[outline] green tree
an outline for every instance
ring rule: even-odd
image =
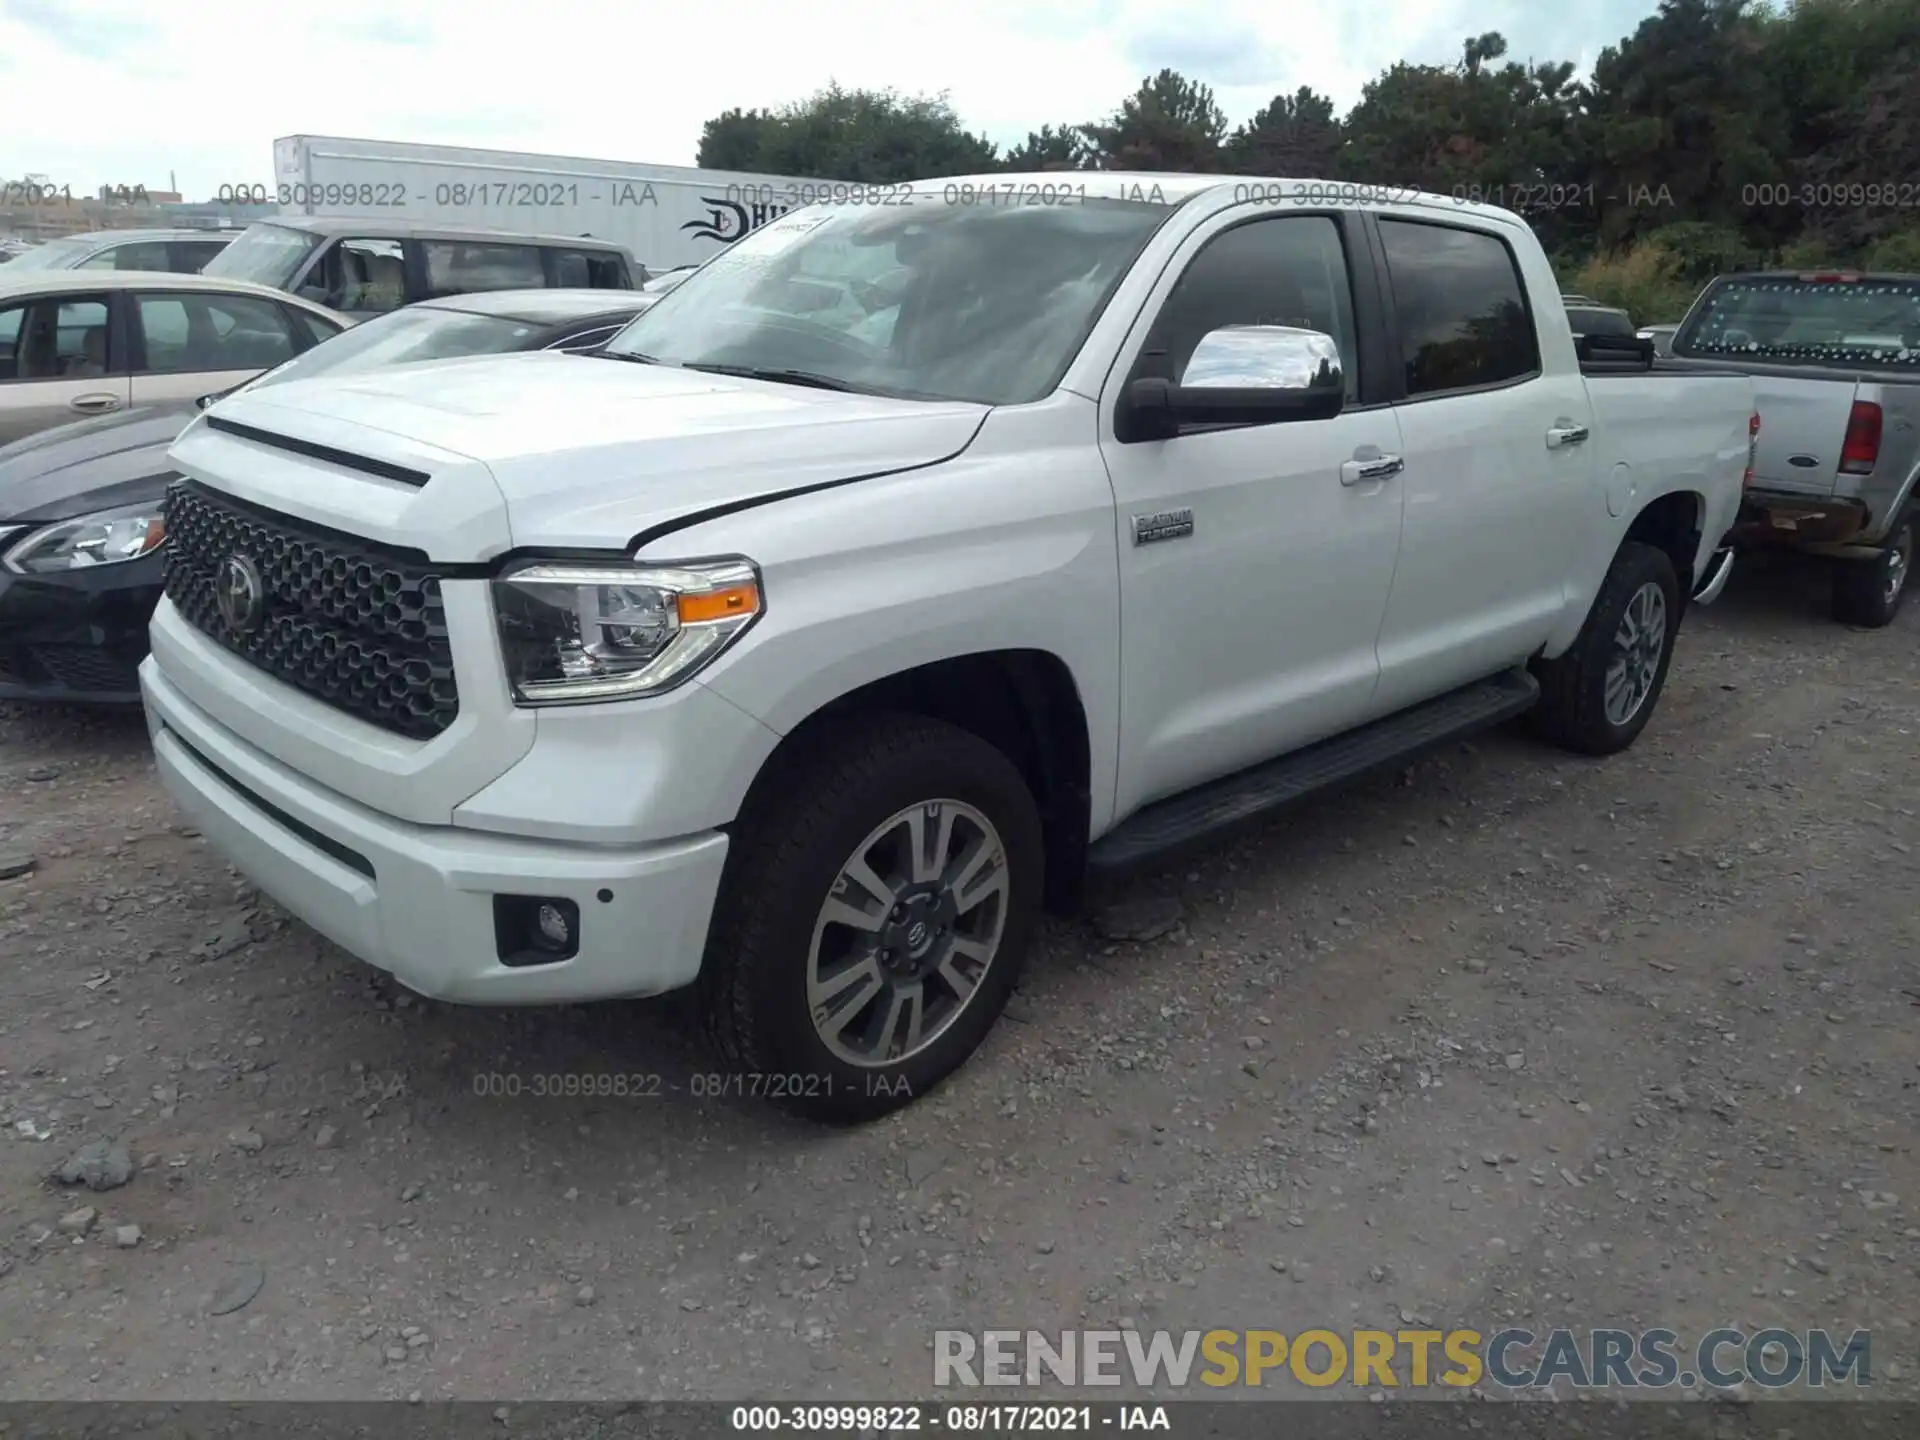
[[[1002,159],[1003,169],[1015,172],[1096,169],[1099,163],[1098,148],[1084,126],[1074,125],[1051,126],[1043,125],[1039,131],[1030,132],[1024,142],[1007,150]]]
[[[742,110],[737,108],[728,110],[704,123],[695,162],[700,168],[751,172],[760,169],[762,153],[768,146],[771,133],[778,122],[773,113],[763,110]]]
[[[1332,100],[1304,86],[1291,95],[1278,95],[1230,134],[1224,146],[1224,157],[1229,168],[1239,173],[1289,178],[1316,179],[1333,177],[1340,154],[1343,131]]]
[[[1108,170],[1211,173],[1221,171],[1228,123],[1210,88],[1167,68],[1143,81],[1136,93],[1126,98],[1108,120],[1085,127],[1099,158],[1100,167]]]
[[[850,89],[831,83],[811,97],[772,111],[729,111],[706,123],[696,163],[705,168],[724,168],[871,184],[981,172],[997,167],[994,144],[965,130],[946,96],[902,95],[895,91]]]
[[[1680,220],[1763,230],[1770,216],[1757,202],[1758,188],[1785,179],[1786,120],[1782,100],[1765,63],[1769,21],[1751,12],[1749,0],[1663,0],[1658,11],[1619,45],[1603,51],[1595,66],[1592,103],[1584,142],[1592,157],[1592,181],[1597,193],[1613,198],[1601,220],[1601,239],[1616,244]]]

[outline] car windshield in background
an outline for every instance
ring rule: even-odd
[[[1896,366],[1920,370],[1920,280],[1827,281],[1792,277],[1732,281],[1710,293],[1698,312],[1676,336],[1672,348],[1676,356],[1741,357],[1801,365]]]
[[[258,378],[250,388],[325,375],[348,375],[372,369],[414,362],[515,351],[542,328],[534,324],[430,306],[417,306],[377,316],[343,332]]]
[[[804,376],[804,382],[873,393],[998,405],[1031,402],[1050,393],[1086,337],[1113,289],[1173,206],[1111,199],[1059,205],[954,205],[920,194],[916,204],[892,208],[817,205],[793,212],[747,236],[688,276],[610,342],[604,353],[693,368]]]
[[[37,245],[15,257],[10,263],[10,273],[60,269],[90,253],[95,247],[96,241],[53,240]]]
[[[211,277],[246,281],[281,288],[291,281],[305,257],[319,243],[320,237],[307,232],[263,222],[250,226],[204,266],[201,273]]]

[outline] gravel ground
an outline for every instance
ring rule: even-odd
[[[1916,1110],[1920,1108],[1920,606],[1886,632],[1849,632],[1823,618],[1816,575],[1749,565],[1715,609],[1690,617],[1659,714],[1634,751],[1605,763],[1573,759],[1502,731],[1098,897],[1092,921],[1052,925],[1009,1014],[971,1065],[932,1098],[862,1130],[817,1130],[750,1099],[696,1095],[704,1062],[674,1001],[510,1013],[460,1009],[409,998],[257,897],[181,822],[155,781],[139,718],[0,707],[0,871],[0,934],[0,1396],[7,1398],[877,1398],[930,1393],[934,1328],[1624,1325],[1871,1328],[1877,1394],[1920,1395]],[[118,1142],[96,1150],[92,1190],[50,1176],[89,1141]],[[535,1096],[541,1077],[570,1075],[627,1095]]]

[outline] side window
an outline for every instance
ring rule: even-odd
[[[1540,371],[1538,343],[1517,264],[1505,243],[1493,235],[1451,226],[1382,219],[1379,224],[1392,287],[1407,394],[1411,397],[1519,380]]]
[[[142,373],[173,373],[192,368],[184,363],[190,346],[192,329],[185,302],[178,296],[137,296],[136,307],[145,343],[145,363]]]
[[[549,251],[554,263],[554,283],[557,288],[628,288],[624,268],[618,257],[600,252],[587,252],[568,250]]]
[[[339,327],[307,311],[288,306],[282,309],[290,317],[297,337],[304,335],[301,348],[306,348],[331,338],[341,332]]]
[[[1341,355],[1348,404],[1358,397],[1359,358],[1349,273],[1339,229],[1331,218],[1320,216],[1293,216],[1258,220],[1229,229],[1211,239],[1187,267],[1162,306],[1135,371],[1177,380],[1201,340],[1212,331],[1228,326],[1259,325],[1291,326],[1316,330],[1333,338]]]
[[[292,333],[278,305],[256,297],[183,293],[174,295],[140,295],[136,302],[146,345],[146,373],[156,374],[265,369],[292,357],[295,351]]]
[[[169,244],[170,258],[169,270],[179,273],[197,273],[215,256],[221,253],[225,247],[224,243],[216,241],[174,241]]]
[[[0,309],[0,382],[17,378],[16,372],[18,349],[24,321],[28,307],[22,303]]]
[[[166,272],[172,269],[166,242],[162,241],[123,243],[107,253],[112,256],[111,268],[120,271],[149,271]]]
[[[80,379],[110,374],[116,357],[108,352],[108,303],[100,299],[64,301],[41,300],[23,308],[24,318],[14,338],[12,378],[24,380]]]
[[[535,247],[459,241],[425,241],[422,247],[425,254],[427,298],[510,289],[546,288],[545,272],[539,251]]]
[[[405,263],[401,241],[391,239],[345,238],[334,243],[322,253],[298,288],[302,296],[335,311],[385,313],[407,304]]]

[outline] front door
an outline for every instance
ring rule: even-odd
[[[1102,414],[1102,449],[1117,499],[1122,623],[1121,732],[1117,818],[1147,803],[1344,729],[1371,712],[1378,674],[1375,646],[1400,543],[1402,492],[1396,478],[1360,479],[1360,465],[1399,456],[1400,435],[1392,406],[1370,403],[1369,377],[1362,376],[1358,323],[1373,323],[1371,289],[1358,309],[1351,276],[1366,243],[1352,219],[1329,214],[1247,215],[1235,209],[1190,236],[1147,304],[1107,388]],[[1334,337],[1341,356],[1349,406],[1338,417],[1211,430],[1127,444],[1113,434],[1116,398],[1132,375],[1156,366],[1177,377],[1203,336],[1221,327],[1248,324],[1303,326]]]

